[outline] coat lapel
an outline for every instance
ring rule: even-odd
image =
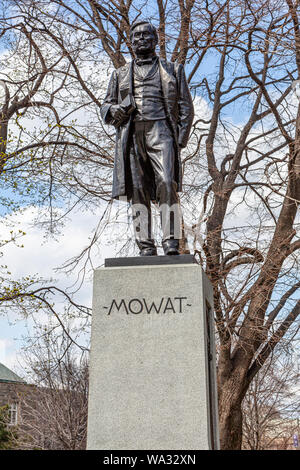
[[[172,103],[173,100],[176,100],[176,80],[173,74],[169,69],[168,65],[167,64],[164,60],[159,59],[160,73],[163,92],[165,98],[167,103]]]
[[[127,64],[120,69],[119,82],[119,91],[121,99],[122,101],[128,94],[128,93],[132,94],[133,92],[133,60],[131,63]]]
[[[161,80],[162,89],[164,97],[166,108],[167,116],[171,124],[174,133],[175,141],[177,141],[177,114],[176,110],[177,96],[177,86],[176,79],[173,73],[170,69],[173,65],[169,65],[163,60],[159,59],[159,64]]]

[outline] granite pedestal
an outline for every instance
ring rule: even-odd
[[[123,450],[184,450],[218,449],[218,441],[214,332],[212,307],[213,302],[211,285],[199,265],[193,264],[192,257],[182,264],[175,263],[173,258],[171,264],[105,267],[95,270],[94,280],[88,423],[88,449]]]

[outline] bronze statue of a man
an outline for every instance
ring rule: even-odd
[[[151,201],[158,202],[162,218],[163,248],[166,255],[179,255],[179,237],[180,213],[177,193],[181,190],[181,173],[180,150],[187,145],[194,114],[192,100],[182,65],[157,58],[155,51],[158,40],[156,29],[147,21],[138,21],[131,26],[130,38],[136,59],[114,71],[109,82],[108,90],[101,109],[102,117],[105,123],[116,126],[116,142],[112,197],[117,198],[123,196],[132,201],[135,235],[141,256],[158,255],[153,239],[151,224]]]

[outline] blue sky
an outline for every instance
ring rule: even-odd
[[[32,226],[32,220],[38,215],[38,210],[32,206],[21,213],[12,214],[8,219],[16,219],[26,233],[22,240],[25,248],[17,248],[13,245],[5,247],[4,254],[5,262],[12,273],[12,277],[16,279],[26,275],[37,275],[44,278],[54,280],[49,284],[54,284],[61,288],[69,288],[77,280],[77,271],[73,271],[69,277],[54,270],[64,262],[74,256],[88,244],[88,239],[91,234],[96,223],[101,214],[101,207],[98,213],[87,213],[74,214],[66,223],[61,235],[47,239],[43,229]],[[0,361],[9,367],[13,367],[17,362],[15,357],[22,343],[21,337],[27,334],[27,326],[30,330],[34,322],[17,316],[8,310],[6,315],[0,316]],[[90,272],[80,291],[79,298],[81,303],[91,306],[92,290],[92,280]],[[104,258],[114,254],[114,247],[106,247],[105,242],[95,258],[96,267],[102,265]],[[47,322],[46,317],[38,313],[34,316],[38,321]],[[5,236],[5,224],[5,220],[0,220],[2,236]]]
[[[16,277],[29,273],[42,275],[46,277],[52,277],[58,280],[60,286],[70,286],[76,278],[76,271],[68,278],[56,272],[55,268],[76,254],[85,246],[94,226],[100,218],[101,210],[96,213],[74,214],[67,223],[60,237],[46,240],[43,229],[32,228],[32,219],[35,208],[29,208],[22,214],[16,214],[21,227],[27,234],[24,238],[24,249],[19,249],[8,247],[5,251],[5,261],[10,267]],[[25,321],[13,319],[13,323],[8,323],[7,317],[0,317],[0,361],[12,367],[15,360],[15,355],[19,348],[22,334],[26,334]],[[247,104],[238,103],[229,107],[227,111],[227,119],[237,126],[243,122],[248,115]],[[96,264],[101,265],[105,257],[114,257],[117,247],[109,244],[109,235],[105,236],[100,252],[95,254]],[[211,53],[209,53],[202,67],[203,74],[212,78],[218,71],[218,57]],[[90,304],[91,298],[91,275],[81,291],[82,303]],[[147,7],[143,12],[143,17],[151,16],[153,8],[153,2],[148,2]],[[114,236],[118,236],[120,225],[115,228]],[[192,65],[187,64],[186,69],[188,73]],[[125,234],[120,233],[120,237],[125,236]],[[0,52],[2,47],[0,41]],[[0,215],[5,215],[1,211]]]

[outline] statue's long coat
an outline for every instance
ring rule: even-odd
[[[193,122],[194,112],[192,100],[186,79],[183,66],[179,64],[159,59],[159,68],[167,118],[173,133],[176,153],[175,170],[175,180],[177,183],[177,191],[181,191],[181,187],[182,181],[180,155],[179,147],[184,148],[187,144],[191,127]],[[129,150],[131,137],[132,117],[126,123],[116,129],[116,141],[112,197],[117,198],[121,196],[126,196],[130,200],[132,188],[131,177],[129,162]],[[113,120],[108,112],[111,104],[120,104],[127,94],[133,92],[133,61],[121,67],[113,72],[108,87],[107,93],[101,108],[101,114],[103,119],[106,124],[113,124]],[[154,180],[153,185],[149,190],[152,199],[155,200],[156,189]]]

